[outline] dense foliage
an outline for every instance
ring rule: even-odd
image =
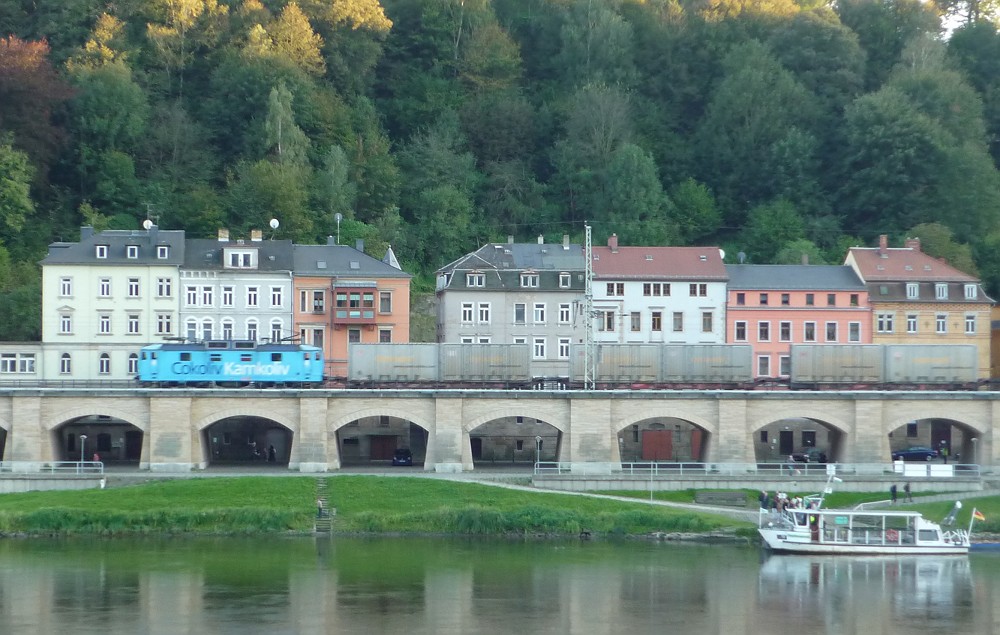
[[[378,257],[390,243],[408,271],[425,274],[488,240],[581,237],[585,220],[593,225],[596,243],[617,232],[623,244],[717,244],[750,262],[842,262],[845,246],[918,234],[934,256],[957,257],[996,294],[1000,289],[1000,48],[996,1],[844,0],[833,5],[786,0],[380,0],[0,0],[0,302],[14,313],[1,337],[24,340],[39,336],[38,260],[51,240],[76,240],[81,223],[103,228],[136,228],[149,215],[167,229],[184,228],[191,237],[211,237],[222,226],[241,236],[277,217],[279,236],[302,242],[320,242],[340,228],[342,243],[362,238]]]

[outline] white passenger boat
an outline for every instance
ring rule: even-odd
[[[962,505],[958,502],[943,525],[924,519],[919,512],[869,509],[860,510],[822,509],[822,494],[805,498],[805,507],[785,509],[781,511],[760,510],[759,532],[767,549],[780,553],[819,554],[960,555],[967,554],[969,549],[971,525],[969,530],[954,527],[954,515]]]

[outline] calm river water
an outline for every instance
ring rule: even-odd
[[[445,539],[186,538],[147,540],[10,540],[0,542],[0,634],[106,634],[353,633],[500,634],[572,633],[793,634],[814,633],[861,634],[1000,633],[1000,574],[1000,553],[976,553],[966,558],[841,558],[765,556],[755,547],[697,546],[628,541],[519,542]]]

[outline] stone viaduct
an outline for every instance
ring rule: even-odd
[[[706,462],[755,462],[753,435],[768,424],[786,418],[808,418],[838,435],[837,460],[843,463],[886,463],[889,452],[889,433],[914,420],[933,418],[949,421],[973,447],[955,448],[988,467],[997,459],[993,433],[1000,421],[1000,392],[942,392],[682,391],[592,391],[352,390],[193,389],[74,389],[0,388],[0,434],[7,435],[2,459],[9,461],[57,461],[59,431],[81,417],[111,417],[127,423],[142,432],[140,468],[155,471],[185,471],[207,467],[211,460],[205,429],[223,419],[244,416],[267,418],[287,430],[292,442],[288,454],[288,469],[304,472],[322,472],[340,469],[342,460],[336,431],[366,416],[396,416],[426,430],[425,470],[452,472],[473,470],[470,431],[503,417],[522,416],[544,421],[559,432],[557,460],[571,464],[572,472],[595,473],[621,461],[618,436],[629,426],[660,415],[684,420],[703,430]]]

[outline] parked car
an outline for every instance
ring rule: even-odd
[[[899,460],[906,461],[931,461],[939,456],[939,452],[932,448],[924,446],[914,446],[906,449],[893,451],[891,454],[893,461]]]
[[[392,462],[392,466],[412,466],[413,463],[411,450],[404,448],[394,450]]]
[[[828,459],[826,453],[820,449],[815,447],[810,447],[802,449],[802,450],[791,455],[795,462],[810,463],[826,463]]]

